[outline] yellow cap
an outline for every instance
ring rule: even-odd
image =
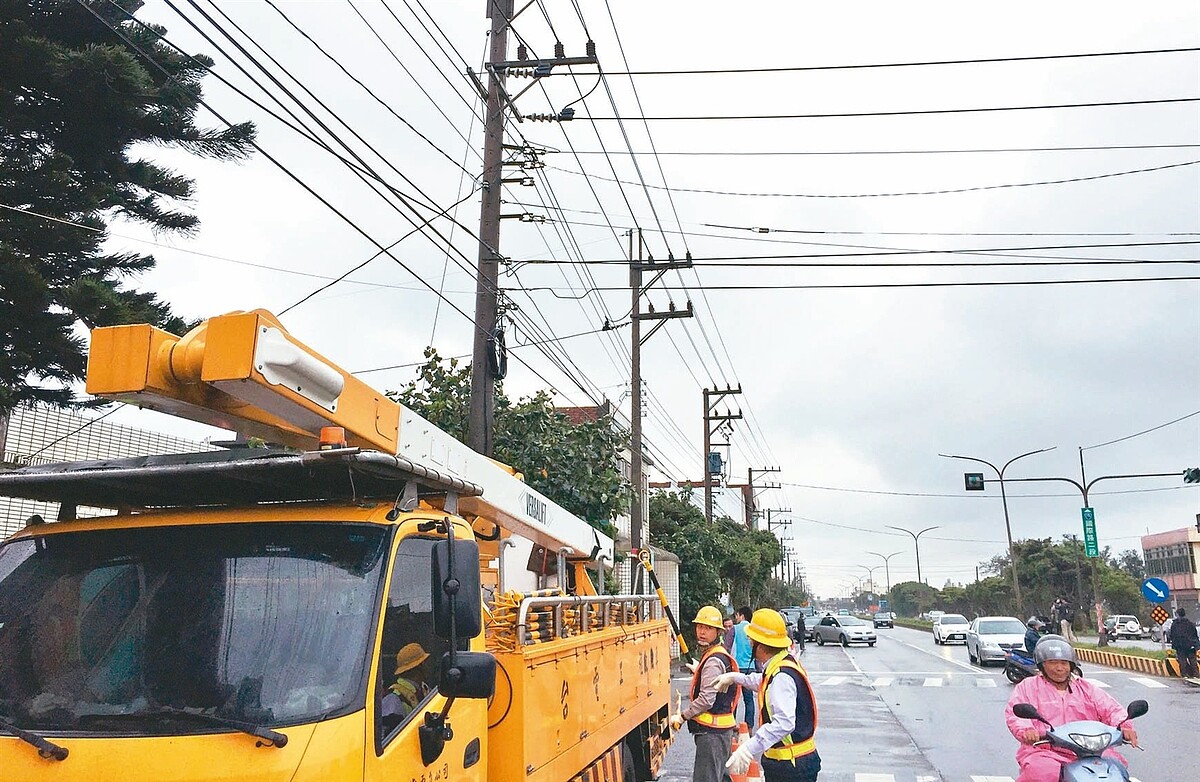
[[[746,631],[747,637],[764,645],[775,648],[788,648],[792,644],[787,632],[787,625],[785,619],[778,611],[763,608],[754,611]]]
[[[693,620],[693,624],[700,624],[705,625],[719,629],[724,629],[723,624],[723,617],[721,612],[718,608],[707,605],[700,608]]]
[[[419,643],[412,642],[406,645],[396,654],[396,661],[397,665],[393,675],[398,675],[407,671],[419,665],[429,657],[428,653],[423,649]]]

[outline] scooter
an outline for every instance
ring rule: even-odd
[[[1130,778],[1127,769],[1118,761],[1101,755],[1107,749],[1125,744],[1121,731],[1106,724],[1095,721],[1076,721],[1055,727],[1039,714],[1033,705],[1026,703],[1014,704],[1013,713],[1020,718],[1040,721],[1050,727],[1044,742],[1075,754],[1077,759],[1063,766],[1059,778],[1060,782],[1129,782]],[[1135,700],[1127,706],[1129,720],[1144,715],[1149,711],[1146,700]]]
[[[1027,654],[1022,650],[1013,649],[1005,651],[1005,663],[1004,670],[1009,681],[1015,684],[1030,676],[1038,675],[1038,671],[1033,657]]]

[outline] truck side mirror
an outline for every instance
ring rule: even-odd
[[[482,601],[479,570],[479,552],[477,543],[472,540],[456,540],[452,541],[439,541],[434,544],[431,569],[432,575],[431,589],[434,612],[434,629],[440,638],[447,639],[451,637],[452,615],[454,625],[453,630],[458,638],[476,638],[482,631]],[[452,602],[456,606],[451,610]]]
[[[447,697],[456,697],[470,699],[488,699],[494,694],[497,664],[495,657],[488,652],[469,652],[461,651],[454,654],[448,652],[443,655],[440,666],[438,688],[439,693]]]

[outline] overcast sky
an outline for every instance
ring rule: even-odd
[[[913,539],[884,525],[933,530],[921,538],[921,573],[931,585],[973,580],[978,564],[1005,550],[998,488],[964,494],[964,464],[937,454],[968,454],[999,464],[1036,448],[1057,448],[1016,463],[1005,477],[1079,477],[1079,452],[1200,411],[1200,280],[963,287],[815,287],[1199,276],[1200,200],[1200,52],[919,66],[628,76],[624,72],[856,66],[1200,47],[1200,8],[1194,3],[728,3],[539,0],[514,25],[533,57],[551,57],[557,39],[573,57],[593,38],[606,80],[590,67],[557,70],[516,100],[522,114],[553,113],[572,103],[575,121],[510,123],[509,140],[545,149],[532,186],[506,188],[504,212],[545,215],[547,223],[504,221],[501,250],[514,261],[502,280],[511,301],[509,395],[519,396],[553,384],[561,404],[629,403],[627,230],[638,225],[654,258],[694,256],[695,269],[666,276],[647,297],[659,309],[692,301],[697,317],[669,322],[645,346],[646,433],[659,465],[653,480],[699,479],[702,466],[702,388],[741,386],[728,456],[730,481],[743,482],[749,468],[780,467],[759,503],[792,523],[780,529],[819,594],[836,595],[892,551],[891,582],[915,578]],[[428,343],[448,357],[469,354],[474,303],[474,266],[482,144],[479,102],[463,72],[481,69],[488,29],[484,0],[279,2],[282,12],[380,98],[370,96],[265,2],[220,3],[220,8],[377,151],[378,157],[288,82],[393,188],[438,210],[462,202],[437,228],[457,250],[421,234],[406,239],[384,256],[282,316],[292,333],[381,389],[403,385]],[[197,160],[179,152],[151,152],[196,179],[200,232],[190,240],[157,236],[158,269],[142,280],[188,318],[261,307],[278,313],[375,254],[378,248],[259,153],[243,165]],[[335,158],[210,78],[205,96],[226,119],[256,121],[262,148],[383,245],[412,230],[394,203],[371,191]],[[1172,477],[1101,482],[1092,494],[1101,545],[1138,549],[1140,534],[1194,525],[1200,493]],[[1200,464],[1200,414],[1154,431],[1085,452],[1088,476],[1176,472]],[[1013,537],[1079,535],[1081,497],[1066,483],[1009,484]],[[140,16],[166,25],[172,42],[215,57],[217,72],[260,101],[269,98],[165,4],[151,0]],[[980,267],[948,264],[1038,263],[1053,259],[1174,260],[1180,263]],[[1171,100],[1190,102],[906,115],[894,112]],[[606,318],[621,328],[564,339],[552,354],[569,357],[570,377],[529,342],[599,330]],[[112,244],[146,250],[144,229],[118,224]],[[801,114],[876,115],[796,119],[661,119]],[[178,8],[249,68],[187,1]],[[163,419],[130,409],[114,420],[161,428]],[[844,257],[855,252],[933,249],[961,252]],[[593,262],[586,266],[521,262],[548,259]],[[740,514],[737,497],[726,496],[717,507]]]

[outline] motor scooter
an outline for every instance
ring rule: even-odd
[[[1015,684],[1030,676],[1037,675],[1039,671],[1032,656],[1019,649],[1005,650],[1005,659],[1004,670],[1009,681]]]
[[[1129,782],[1130,777],[1126,768],[1117,760],[1101,756],[1105,750],[1125,744],[1121,731],[1106,724],[1095,721],[1075,721],[1055,727],[1039,714],[1033,705],[1026,703],[1013,705],[1013,713],[1020,718],[1040,721],[1050,728],[1046,735],[1045,743],[1074,753],[1077,759],[1062,766],[1059,782]],[[1141,716],[1149,712],[1146,700],[1135,700],[1127,706],[1129,720]]]

